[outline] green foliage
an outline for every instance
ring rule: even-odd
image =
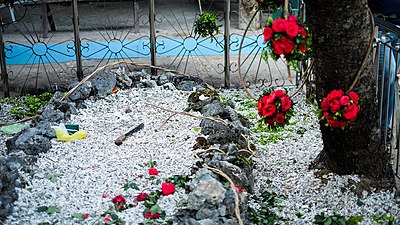
[[[49,214],[50,215],[54,214],[55,213],[59,213],[60,211],[61,210],[57,207],[55,206],[51,206],[52,205],[48,206],[42,206],[38,207],[36,211],[39,212],[45,212]]]
[[[351,216],[347,221],[345,217],[339,214],[335,213],[332,215],[327,215],[323,213],[322,213],[317,215],[313,218],[315,219],[314,224],[323,225],[358,225],[360,221],[361,222],[363,221],[363,217],[361,216]]]
[[[130,183],[128,183],[123,186],[125,192],[126,191],[129,189],[139,190],[139,188],[136,183],[132,182]]]
[[[217,25],[218,15],[217,13],[209,12],[204,12],[198,16],[194,24],[194,32],[196,35],[200,35],[202,37],[215,36],[213,35],[219,34],[219,28],[223,25]]]
[[[281,201],[281,199],[286,197],[284,197],[284,196],[269,192],[267,191],[263,191],[265,192],[261,193],[260,197],[255,196],[253,197],[254,201],[260,205],[260,209],[255,209],[251,207],[249,207],[249,212],[248,217],[249,221],[253,223],[253,224],[262,225],[272,225],[276,224],[278,220],[283,220],[273,212],[271,210],[272,208],[277,207],[282,207],[276,204]]]
[[[53,183],[56,183],[57,182],[59,177],[63,175],[64,174],[58,173],[53,173],[55,174],[50,174],[46,177]]]
[[[393,216],[381,215],[373,215],[373,219],[376,221],[374,221],[374,225],[380,225],[393,224],[391,223],[395,222],[395,218]]]
[[[186,175],[173,175],[165,180],[165,182],[171,183],[175,185],[175,187],[181,187],[183,188],[189,184],[190,178]]]
[[[52,98],[53,94],[47,92],[40,95],[32,95],[28,94],[28,95],[16,98],[14,100],[11,104],[15,105],[11,108],[10,113],[14,115],[18,118],[22,118],[25,116],[33,116],[38,114],[38,111],[41,107],[46,105],[49,101]]]

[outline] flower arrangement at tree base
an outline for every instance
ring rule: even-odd
[[[288,65],[293,67],[297,71],[299,71],[298,65],[298,61],[299,61],[309,56],[311,52],[311,43],[312,43],[310,34],[307,29],[303,24],[299,22],[297,17],[291,14],[287,19],[281,18],[274,20],[270,17],[268,19],[263,33],[264,41],[267,45],[266,49],[262,51],[262,56],[265,61],[268,61],[268,57],[272,57],[271,58],[276,61],[280,58],[284,58],[288,64]]]
[[[257,107],[258,109],[258,115],[262,118],[258,121],[266,125],[270,128],[274,128],[278,127],[283,126],[289,123],[290,118],[293,116],[294,112],[292,101],[290,99],[283,90],[279,90],[273,91],[267,91],[259,98]]]
[[[349,125],[350,123],[355,121],[360,110],[360,106],[358,104],[358,94],[352,91],[347,94],[345,94],[343,90],[339,89],[340,90],[332,90],[323,100],[321,104],[320,119],[326,121],[325,126],[329,126],[337,128],[343,128]]]

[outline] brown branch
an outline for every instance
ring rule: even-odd
[[[6,123],[4,124],[0,124],[0,127],[7,126],[20,123],[25,122],[31,120],[33,120],[39,117],[39,115],[34,115],[36,116],[26,117],[20,120],[13,122]]]

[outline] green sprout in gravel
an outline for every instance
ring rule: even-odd
[[[281,218],[272,211],[273,208],[278,208],[278,209],[283,206],[278,204],[282,201],[281,200],[286,198],[285,196],[277,194],[273,192],[263,191],[260,196],[254,196],[252,197],[253,199],[260,207],[256,209],[250,207],[249,209],[249,213],[248,217],[249,221],[253,223],[253,224],[262,225],[272,225],[276,224],[279,220],[283,221],[283,218]]]
[[[33,116],[38,114],[38,110],[42,107],[48,104],[49,100],[52,98],[53,94],[47,92],[40,95],[31,95],[29,94],[24,96],[18,97],[8,102],[13,105],[13,106],[10,111],[11,114],[15,115],[18,119],[22,118],[26,116]]]

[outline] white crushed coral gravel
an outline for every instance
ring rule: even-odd
[[[150,159],[157,161],[157,167],[160,172],[159,177],[163,179],[175,174],[190,174],[190,168],[195,162],[191,149],[198,134],[192,129],[199,126],[200,121],[194,118],[178,115],[174,117],[160,131],[155,131],[171,113],[152,107],[145,103],[154,103],[169,109],[182,110],[186,107],[188,92],[154,89],[135,89],[119,92],[104,99],[84,101],[88,108],[79,111],[79,115],[72,117],[70,123],[79,124],[81,128],[88,132],[88,137],[82,140],[63,144],[52,139],[53,147],[48,153],[40,155],[37,165],[35,178],[31,179],[29,189],[19,190],[19,199],[16,203],[15,211],[4,224],[34,224],[57,221],[61,224],[79,224],[70,216],[75,213],[91,213],[102,214],[111,204],[111,197],[122,193],[121,187],[128,182],[134,182],[144,189],[148,169],[143,165]],[[314,216],[322,212],[330,214],[334,212],[347,216],[363,216],[365,220],[360,224],[372,224],[372,215],[390,215],[400,219],[400,209],[391,191],[374,193],[364,196],[360,199],[365,205],[357,206],[358,197],[348,189],[349,180],[359,181],[358,176],[339,176],[331,173],[325,176],[326,182],[322,182],[307,168],[323,147],[317,119],[311,107],[305,103],[304,96],[298,96],[296,100],[295,110],[297,114],[291,119],[297,123],[291,126],[292,131],[282,132],[288,138],[266,146],[258,145],[255,174],[256,180],[256,193],[266,190],[287,196],[281,203],[284,207],[277,214],[287,219],[281,224],[313,224]],[[143,220],[143,203],[117,214],[129,224],[137,224]],[[177,202],[186,196],[182,190],[175,194],[161,198],[160,206],[171,215]],[[120,147],[114,144],[115,138],[142,122],[145,124],[144,129],[130,137]],[[37,206],[52,205],[59,207],[62,212],[51,215],[36,212]],[[226,90],[222,94],[230,99],[246,95],[243,91]],[[123,192],[128,202],[132,202],[138,191]],[[50,182],[46,177],[55,173],[62,174],[56,183]],[[91,223],[95,220],[90,218],[81,223]],[[304,135],[297,131],[300,127],[305,129]],[[299,218],[294,214],[298,212],[305,214]],[[127,113],[128,107],[132,112]],[[241,111],[244,115],[249,112]],[[109,194],[109,198],[102,197]]]

